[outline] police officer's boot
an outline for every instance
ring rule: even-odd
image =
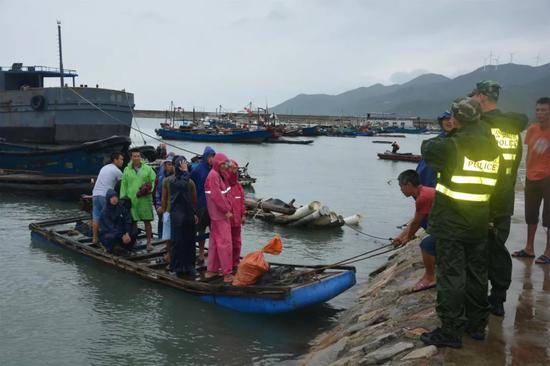
[[[491,297],[489,297],[490,312],[495,316],[504,317],[505,313],[504,307],[502,302],[496,301],[491,299]]]
[[[443,347],[462,348],[462,341],[460,337],[453,336],[444,334],[441,328],[437,328],[430,332],[423,333],[420,337],[421,341],[428,345],[433,345],[437,347]]]
[[[476,340],[481,341],[485,340],[486,336],[486,334],[485,329],[481,329],[481,330],[473,328],[468,327],[467,326],[465,331],[472,339]]]

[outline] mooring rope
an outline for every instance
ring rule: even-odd
[[[383,240],[387,240],[391,241],[394,239],[392,238],[386,238],[373,235],[366,233],[356,228],[349,224],[345,223],[346,226],[359,233],[366,236],[371,238]]]
[[[147,133],[142,131],[138,128],[131,126],[131,129],[136,131],[143,135],[144,135],[158,142],[160,142],[172,147],[194,155],[201,156],[201,154],[178,146],[167,142],[160,139]],[[122,121],[95,104],[80,94],[71,87],[66,87],[78,96],[89,104],[114,120],[124,124],[127,122]],[[132,115],[133,117],[133,112]]]

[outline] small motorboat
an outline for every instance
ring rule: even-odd
[[[418,162],[422,159],[422,155],[417,155],[410,153],[393,153],[389,151],[385,151],[387,152],[377,154],[379,159],[388,160],[398,161],[413,162]]]
[[[308,140],[295,138],[277,137],[271,137],[265,141],[266,143],[277,144],[288,144],[303,145],[307,145],[311,144],[315,141],[313,140]]]
[[[166,241],[153,241],[154,250],[147,253],[144,235],[138,236],[138,241],[132,250],[122,255],[110,254],[92,243],[89,215],[82,216],[59,219],[30,224],[31,236],[34,243],[42,243],[56,245],[77,253],[86,259],[90,258],[113,268],[126,271],[138,277],[180,290],[193,295],[204,301],[237,311],[249,313],[270,314],[285,313],[328,301],[356,284],[355,267],[349,266],[292,265],[288,264],[270,263],[270,269],[256,284],[248,286],[235,286],[223,282],[221,275],[210,278],[205,278],[206,267],[196,268],[200,275],[196,278],[183,278],[172,275],[168,272],[164,256],[166,252]]]

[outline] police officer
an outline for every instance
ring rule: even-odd
[[[482,113],[481,120],[487,124],[496,140],[501,153],[501,163],[503,167],[502,175],[499,180],[494,193],[491,197],[490,208],[490,223],[488,237],[488,273],[491,286],[491,292],[489,296],[490,312],[498,316],[504,316],[504,309],[503,304],[506,299],[506,293],[511,283],[512,265],[511,258],[505,244],[510,232],[511,217],[514,210],[514,192],[519,164],[521,160],[522,150],[522,143],[520,133],[526,128],[528,120],[526,115],[513,113],[503,113],[497,107],[501,87],[496,81],[485,80],[477,83],[470,96],[481,104]]]
[[[500,155],[496,141],[486,125],[480,121],[481,109],[479,103],[469,97],[455,100],[451,106],[452,119],[458,128],[445,138],[438,137],[424,141],[421,148],[423,157],[427,163],[438,175],[435,198],[431,212],[428,231],[437,237],[437,256],[436,260],[437,294],[436,310],[442,324],[441,328],[422,334],[421,339],[425,344],[458,348],[462,347],[462,334],[466,331],[472,338],[480,340],[485,339],[485,329],[489,315],[487,295],[487,257],[486,253],[487,229],[489,222],[489,200],[497,182],[499,173]]]

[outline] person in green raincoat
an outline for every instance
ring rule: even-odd
[[[143,162],[139,150],[135,149],[131,151],[131,161],[124,170],[121,185],[120,194],[121,198],[126,197],[131,200],[131,214],[135,227],[138,221],[143,221],[145,228],[147,240],[147,248],[150,252],[153,249],[152,244],[152,228],[151,223],[154,217],[153,213],[152,194],[156,175],[152,168]]]

